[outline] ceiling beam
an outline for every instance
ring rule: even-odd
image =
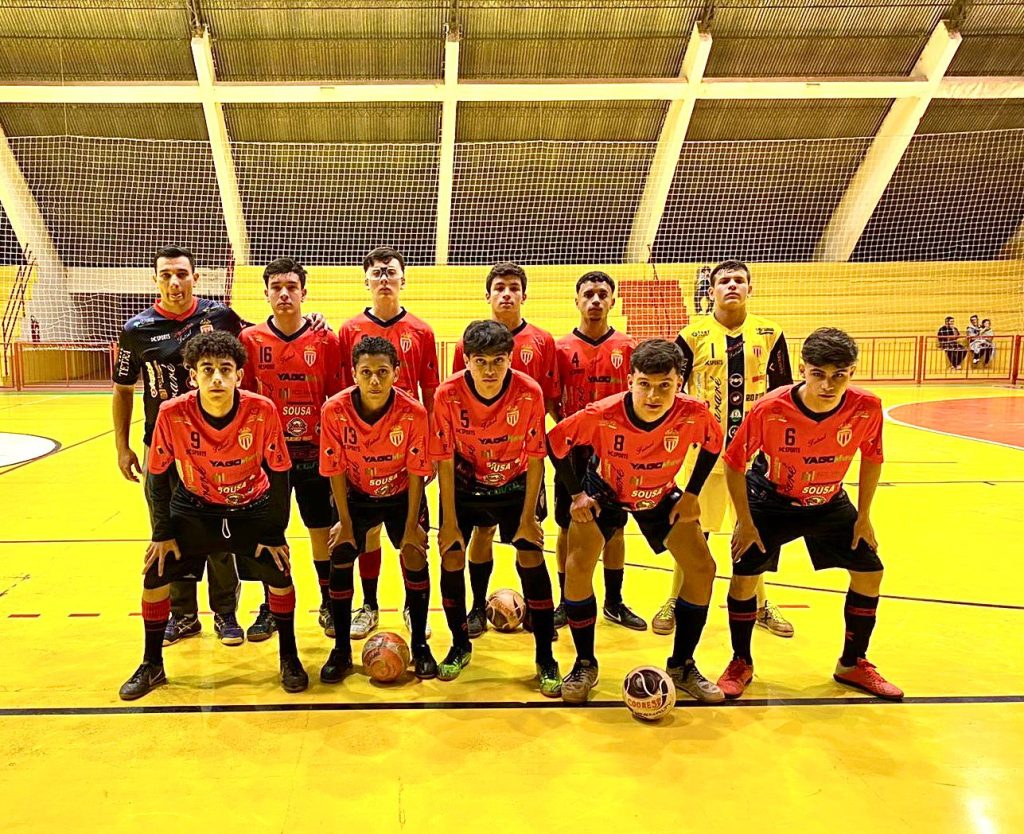
[[[250,251],[249,240],[225,118],[223,103],[216,98],[217,81],[209,29],[204,26],[192,36],[191,46],[199,88],[202,94],[202,104],[228,236],[236,264],[245,265],[249,263]]]
[[[643,193],[635,214],[625,256],[625,262],[640,263],[648,260],[664,211],[672,182],[696,102],[696,90],[702,80],[712,45],[712,35],[694,24],[681,66],[677,97],[670,103],[663,122],[654,156],[647,176]]]
[[[444,61],[444,88],[446,94],[442,104],[439,157],[435,250],[435,264],[444,265],[448,264],[453,185],[458,101],[456,91],[458,86],[460,45],[460,32],[458,28],[448,30],[446,37]]]
[[[962,41],[959,33],[948,29],[941,20],[932,33],[913,70],[914,76],[927,78],[930,90],[916,97],[898,100],[893,103],[830,220],[817,246],[816,259],[822,261],[848,261],[905,153],[930,102],[933,95]]]

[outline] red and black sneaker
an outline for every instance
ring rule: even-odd
[[[720,677],[717,684],[727,699],[736,699],[741,695],[752,680],[754,670],[752,664],[741,658],[734,658]]]
[[[902,700],[904,696],[904,691],[886,680],[877,670],[874,664],[863,658],[859,658],[854,666],[845,666],[838,662],[833,676],[836,681],[842,684],[853,687],[885,700],[896,701]]]

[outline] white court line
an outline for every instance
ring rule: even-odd
[[[884,409],[884,413],[887,420],[904,427],[925,431],[949,437],[985,443],[1024,452],[1024,446],[1005,443],[988,439],[939,430],[903,421],[892,416],[891,410],[906,405],[913,405],[917,403],[906,403],[890,406]],[[923,401],[924,402],[943,402],[943,399]],[[956,402],[959,400],[944,400],[950,402]]]
[[[40,399],[32,400],[26,402],[16,403],[8,405],[0,405],[0,411],[8,411],[20,407],[41,403],[50,403],[55,399],[67,397],[67,394],[55,394]],[[4,401],[0,398],[0,404]]]

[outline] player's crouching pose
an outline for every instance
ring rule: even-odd
[[[336,644],[319,675],[323,683],[339,683],[352,669],[350,625],[354,578],[353,566],[358,554],[364,553],[368,534],[382,525],[400,555],[405,582],[411,634],[411,652],[417,678],[428,679],[437,676],[437,665],[426,642],[426,626],[429,598],[429,577],[426,559],[428,522],[423,480],[433,472],[427,457],[428,418],[425,406],[394,385],[400,369],[397,349],[383,336],[363,337],[354,347],[350,357],[355,384],[331,398],[323,408],[321,426],[320,473],[330,479],[339,521],[330,534],[331,562],[329,585]]]
[[[855,369],[858,350],[854,340],[841,330],[821,327],[807,338],[801,350],[800,383],[775,389],[758,402],[747,415],[724,456],[727,483],[738,517],[732,541],[733,575],[727,600],[734,657],[717,683],[729,699],[739,697],[753,678],[751,640],[757,604],[754,591],[759,574],[777,570],[781,545],[803,537],[815,570],[836,567],[847,569],[851,579],[845,607],[845,642],[833,678],[887,700],[901,700],[904,692],[883,678],[865,656],[875,623],[883,566],[877,554],[877,541],[869,515],[882,466],[882,408],[877,395],[848,385]],[[841,483],[858,448],[861,454],[857,508],[853,506]],[[747,461],[756,455],[752,469],[746,473]]]
[[[638,344],[630,359],[629,390],[592,403],[556,425],[548,435],[549,450],[558,474],[572,497],[565,593],[567,617],[577,652],[576,664],[563,681],[562,698],[568,703],[584,703],[598,680],[598,665],[594,649],[597,608],[591,578],[605,542],[624,526],[630,512],[656,554],[668,549],[685,574],[676,602],[675,648],[666,668],[678,689],[707,704],[725,700],[720,689],[701,675],[692,657],[706,622],[716,568],[699,525],[698,495],[722,448],[723,434],[704,402],[678,393],[681,385],[682,354],[674,344],[657,338]],[[693,442],[701,447],[687,489],[681,493],[674,481]],[[590,446],[594,451],[581,485],[569,460],[576,446]]]
[[[172,399],[160,407],[148,463],[148,479],[153,498],[153,537],[145,557],[142,614],[145,631],[144,661],[118,692],[123,700],[136,700],[167,681],[162,660],[162,641],[170,610],[169,582],[199,580],[209,553],[233,552],[240,578],[263,582],[269,587],[269,603],[278,631],[282,688],[289,692],[303,691],[309,679],[298,658],[294,628],[295,594],[290,574],[289,551],[284,535],[289,515],[289,459],[277,410],[268,398],[238,389],[247,353],[236,337],[219,331],[196,336],[185,345],[182,357],[197,390]]]

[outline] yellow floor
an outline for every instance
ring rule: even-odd
[[[842,638],[842,574],[813,574],[800,544],[787,547],[770,596],[786,609],[798,632],[792,641],[756,634],[757,677],[745,700],[719,709],[682,704],[661,726],[640,725],[618,701],[621,676],[634,665],[665,662],[671,640],[598,625],[603,677],[590,709],[566,709],[539,696],[531,683],[531,637],[490,633],[475,644],[474,662],[457,682],[377,687],[360,675],[330,689],[316,683],[301,696],[286,696],[275,684],[275,644],[223,648],[210,633],[167,650],[168,685],[127,710],[115,694],[142,654],[138,609],[141,557],[148,532],[141,488],[124,482],[115,470],[107,394],[0,394],[0,431],[52,436],[63,448],[45,459],[0,469],[0,498],[5,509],[0,537],[0,785],[3,832],[124,831],[304,832],[325,829],[421,832],[463,826],[507,832],[536,824],[582,831],[638,832],[746,828],[761,831],[1024,832],[1024,673],[1021,662],[1024,592],[1017,572],[1024,533],[1024,452],[890,424],[875,520],[887,573],[871,657],[910,697],[903,705],[880,704],[834,685],[830,675]],[[316,583],[295,512],[291,538],[300,598],[299,648],[313,679],[329,648],[315,624]],[[625,599],[648,618],[667,594],[667,562],[654,558],[631,526]],[[698,662],[714,678],[728,659],[724,581],[719,581]],[[887,404],[975,396],[1024,396],[1000,387],[877,387]],[[393,609],[402,599],[397,564],[386,556],[381,605]],[[509,551],[499,547],[494,586],[517,585]],[[436,655],[449,645],[442,614],[431,614]],[[728,575],[727,536],[711,539],[722,575]],[[567,671],[573,650],[565,631],[555,651]],[[247,586],[241,606],[246,624],[259,592]],[[382,626],[400,629],[399,615],[386,612]]]

